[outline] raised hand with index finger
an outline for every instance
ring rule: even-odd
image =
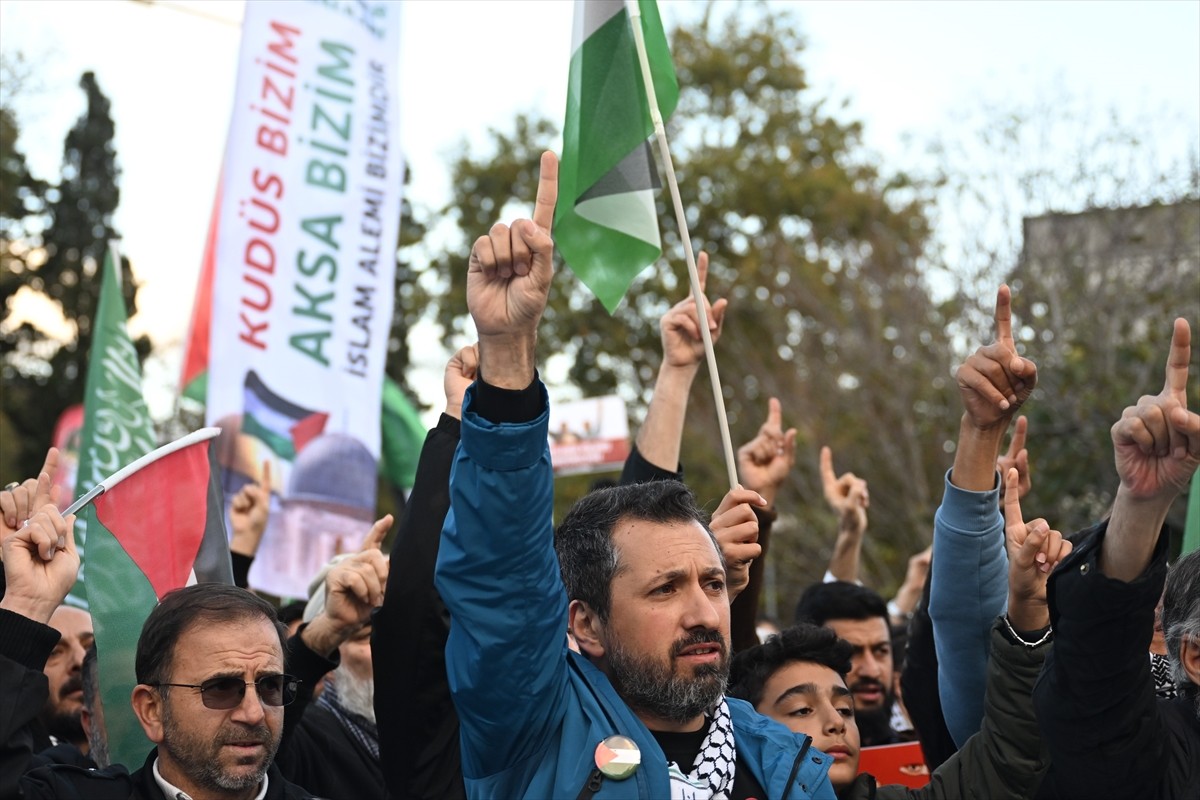
[[[326,575],[323,588],[325,597],[322,610],[301,633],[305,644],[315,652],[327,657],[344,642],[369,623],[372,610],[382,604],[390,565],[381,550],[382,543],[395,520],[390,513],[375,522],[364,538],[358,551],[352,554],[338,556]]]
[[[1018,471],[1013,467],[1003,476],[1006,487],[1004,498],[1005,538],[1009,559],[1009,587],[1008,616],[1013,628],[1023,631],[1033,631],[1046,627],[1050,622],[1046,589],[1049,573],[1072,551],[1072,543],[1050,527],[1045,519],[1039,518],[1027,523],[1023,520],[1018,487]]]
[[[743,485],[758,492],[767,502],[772,507],[779,488],[783,484],[795,463],[795,453],[797,429],[792,427],[785,432],[782,426],[782,409],[779,399],[771,396],[768,403],[768,413],[755,438],[741,446],[737,451],[738,473]]]
[[[553,244],[551,230],[557,195],[558,160],[552,152],[542,154],[536,203],[532,219],[515,221],[511,226],[497,223],[488,234],[477,239],[470,254],[467,283],[467,305],[479,334],[480,354],[488,383],[506,388],[524,388],[533,377],[532,346],[536,338],[536,328],[546,305],[553,268]],[[520,386],[506,385],[523,379],[527,378]],[[491,355],[499,357],[491,364]]]
[[[1028,429],[1028,418],[1023,415],[1016,418],[1013,435],[1006,453],[999,456],[997,460],[997,469],[1002,478],[1007,475],[1009,468],[1016,469],[1018,473],[1018,489],[1019,497],[1023,498],[1031,491],[1032,485],[1029,469],[1029,455],[1026,446],[1026,441]],[[1006,492],[1007,481],[1002,479],[1000,485],[1000,495],[1002,499]]]
[[[867,509],[869,505],[869,494],[867,482],[850,471],[837,476],[833,466],[831,448],[823,446],[820,452],[820,470],[825,497],[828,503],[838,516],[840,528],[854,531],[858,533],[865,531],[867,524]]]
[[[694,299],[690,296],[678,302],[661,318],[660,327],[664,363],[673,367],[686,368],[698,368],[705,355],[704,346]],[[714,346],[719,339],[728,302],[724,297],[712,303],[705,297],[705,309],[711,338]],[[701,252],[697,259],[697,269],[701,292],[705,289],[709,261],[707,253]]]
[[[33,516],[35,512],[50,502],[57,505],[59,491],[54,481],[60,458],[58,448],[51,447],[37,476],[18,483],[11,484],[0,492],[0,542],[21,528],[25,522]]]
[[[1018,355],[1012,332],[1011,305],[1011,291],[1007,285],[1002,285],[998,291],[994,315],[996,334],[996,342],[977,349],[957,370],[956,377],[967,419],[973,427],[983,430],[1006,428],[1015,413],[1029,397],[1036,385],[1037,377],[1036,364]]]
[[[1153,501],[1168,505],[1187,485],[1200,463],[1200,415],[1187,409],[1186,393],[1190,355],[1190,327],[1185,319],[1175,319],[1163,388],[1157,395],[1140,397],[1136,405],[1126,408],[1121,418],[1111,429],[1117,470],[1121,483],[1120,491],[1135,501]]]
[[[64,518],[53,503],[46,503],[1,543],[6,590],[0,601],[0,607],[23,615],[38,622],[47,623],[54,611],[62,602],[76,581],[80,562],[73,535],[74,514]]]

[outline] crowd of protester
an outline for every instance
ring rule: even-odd
[[[794,620],[762,641],[758,610],[778,493],[796,462],[796,430],[783,428],[783,406],[772,398],[759,433],[737,451],[738,483],[706,515],[686,485],[679,455],[689,392],[704,357],[698,310],[688,298],[661,318],[663,357],[651,403],[618,484],[587,493],[554,527],[547,394],[536,369],[537,327],[551,287],[557,160],[545,153],[533,218],[496,226],[473,244],[466,301],[480,339],[451,357],[443,377],[447,407],[421,450],[416,479],[387,556],[381,548],[395,521],[387,515],[366,532],[360,550],[336,558],[312,579],[308,599],[276,608],[246,588],[248,571],[267,523],[271,476],[242,488],[229,504],[234,585],[200,584],[168,592],[146,620],[137,647],[132,710],[153,747],[142,764],[110,764],[91,618],[65,601],[80,568],[70,518],[59,513],[51,480],[59,458],[52,448],[41,474],[0,491],[3,581],[0,603],[0,798],[565,798],[1200,798],[1200,551],[1167,565],[1166,513],[1200,464],[1200,416],[1186,407],[1191,328],[1183,319],[1173,323],[1162,391],[1136,399],[1111,429],[1119,489],[1108,517],[1069,537],[1021,509],[1030,487],[1026,421],[1017,416],[1037,385],[1037,367],[1013,343],[1009,288],[997,291],[994,342],[979,347],[956,372],[964,414],[928,549],[913,555],[901,589],[889,600],[861,582],[859,564],[871,507],[865,479],[835,472],[828,447],[818,455],[825,497],[838,522],[829,569],[797,599]],[[859,765],[865,749],[919,741],[926,775],[910,785],[881,785]],[[713,342],[722,335],[727,302],[704,306]]]

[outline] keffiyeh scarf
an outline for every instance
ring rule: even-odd
[[[673,763],[669,765],[672,800],[728,800],[731,794],[735,776],[736,760],[736,750],[731,716],[726,702],[723,696],[715,708],[709,723],[707,733],[690,772],[685,775],[679,766]]]

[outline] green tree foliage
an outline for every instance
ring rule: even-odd
[[[710,5],[701,20],[674,30],[672,50],[682,89],[680,105],[671,122],[672,149],[693,241],[713,255],[708,294],[732,299],[718,356],[735,445],[752,437],[765,415],[768,396],[780,396],[788,423],[800,427],[800,458],[790,490],[781,495],[782,510],[798,516],[800,533],[775,542],[780,604],[791,605],[803,585],[821,577],[836,531],[821,494],[816,455],[822,443],[833,446],[839,468],[854,470],[871,481],[872,519],[865,559],[865,578],[884,589],[898,585],[907,556],[927,544],[947,458],[944,448],[958,422],[943,311],[931,301],[918,269],[929,229],[918,191],[902,176],[886,176],[861,144],[859,125],[836,120],[809,92],[800,59],[804,42],[790,17],[770,7],[748,15],[723,5]],[[567,269],[560,273],[539,333],[543,359],[556,355],[567,364],[568,380],[588,395],[621,392],[639,409],[649,400],[660,356],[656,319],[687,291],[681,246],[665,191],[660,206],[666,261],[643,275],[611,318]],[[466,258],[471,241],[498,220],[513,217],[508,200],[533,198],[539,152],[553,142],[552,124],[522,116],[511,134],[493,131],[490,152],[478,157],[466,151],[452,165],[456,197],[446,212],[465,234],[461,246],[437,259],[439,319],[449,337],[464,330]],[[683,453],[689,483],[711,510],[727,488],[709,383],[702,375],[693,390]],[[577,481],[559,487],[559,506],[566,507],[586,487]]]
[[[79,83],[86,96],[86,109],[66,136],[60,181],[46,190],[39,219],[20,230],[6,230],[4,235],[17,234],[5,247],[27,253],[19,269],[11,272],[16,289],[25,288],[54,302],[73,329],[75,338],[61,343],[30,322],[3,326],[3,372],[5,389],[0,403],[17,433],[19,475],[32,475],[40,464],[59,414],[68,406],[82,401],[92,331],[91,323],[99,297],[99,269],[110,239],[119,237],[111,221],[119,200],[118,180],[120,173],[113,144],[114,127],[109,102],[90,71],[83,74]],[[128,260],[121,259],[122,289],[131,316],[135,312],[134,297],[136,290]],[[149,351],[149,340],[144,338],[136,343],[142,357]],[[6,302],[3,313],[6,322],[12,311],[12,302]]]
[[[1040,384],[1030,407],[1030,449],[1036,509],[1064,530],[1078,529],[1102,517],[1111,505],[1117,486],[1109,428],[1140,395],[1160,392],[1173,319],[1182,316],[1193,325],[1193,338],[1200,330],[1200,201],[1193,199],[1166,205],[1094,210],[1077,214],[1056,214],[1025,220],[1025,246],[1011,280],[1027,307],[1023,336],[1028,353],[1039,362]],[[1174,505],[1167,521],[1180,533],[1187,508],[1182,500]],[[1190,374],[1200,376],[1200,351],[1194,338]],[[1189,403],[1194,407],[1200,399],[1193,380]]]
[[[419,272],[414,269],[410,253],[415,246],[423,240],[427,232],[427,225],[418,217],[406,196],[402,201],[398,243],[396,249],[395,296],[395,306],[390,330],[385,370],[387,374],[400,384],[415,404],[416,397],[406,379],[411,362],[410,347],[408,340],[411,325],[423,315],[428,298],[419,285]],[[410,183],[411,170],[405,167],[404,184]]]
[[[965,111],[953,134],[933,143],[945,228],[959,232],[959,240],[946,245],[946,259],[954,264],[964,310],[972,310],[958,322],[972,347],[991,338],[986,304],[965,299],[991,296],[1002,279],[1012,284],[1019,345],[1039,366],[1039,387],[1024,411],[1030,419],[1028,445],[1034,487],[1027,506],[1065,532],[1091,525],[1109,510],[1117,486],[1109,428],[1139,396],[1160,391],[1173,318],[1182,316],[1192,324],[1194,344],[1200,327],[1200,172],[1186,122],[1160,116],[1152,120],[1121,118],[1115,113],[1099,114],[1077,99],[1051,95],[1010,108],[986,102]],[[1186,503],[1180,500],[1171,511],[1168,522],[1181,529]],[[1180,157],[1157,149],[1173,140],[1184,142]],[[1200,376],[1200,347],[1193,345],[1191,374]],[[1192,391],[1191,404],[1200,403],[1200,392]]]

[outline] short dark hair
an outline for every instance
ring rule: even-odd
[[[864,586],[844,581],[812,584],[802,594],[796,606],[795,622],[810,622],[817,625],[823,625],[830,619],[865,620],[880,617],[887,621],[889,617],[886,603],[878,593]]]
[[[811,662],[825,666],[835,671],[844,679],[851,669],[852,646],[830,629],[807,623],[799,623],[772,636],[764,643],[739,652],[732,659],[728,695],[745,700],[756,707],[761,700],[765,684],[775,672],[791,662]]]
[[[611,535],[620,520],[627,519],[657,523],[680,523],[699,522],[712,539],[719,556],[721,551],[707,524],[706,515],[699,508],[691,491],[679,481],[653,481],[645,483],[597,489],[577,501],[555,531],[554,542],[563,581],[569,599],[585,602],[603,621],[607,621],[611,608],[611,583],[618,570],[618,555]]]
[[[274,607],[258,596],[246,590],[232,585],[204,583],[169,591],[145,621],[138,642],[135,659],[135,673],[139,684],[152,685],[168,681],[176,644],[187,631],[198,624],[264,619],[270,622],[279,636],[281,652],[286,654],[287,629],[278,620]]]
[[[1182,666],[1181,649],[1183,640],[1188,637],[1194,637],[1200,647],[1200,550],[1194,550],[1180,558],[1171,568],[1167,577],[1162,603],[1161,622],[1174,680],[1179,686],[1189,686],[1193,683]]]

